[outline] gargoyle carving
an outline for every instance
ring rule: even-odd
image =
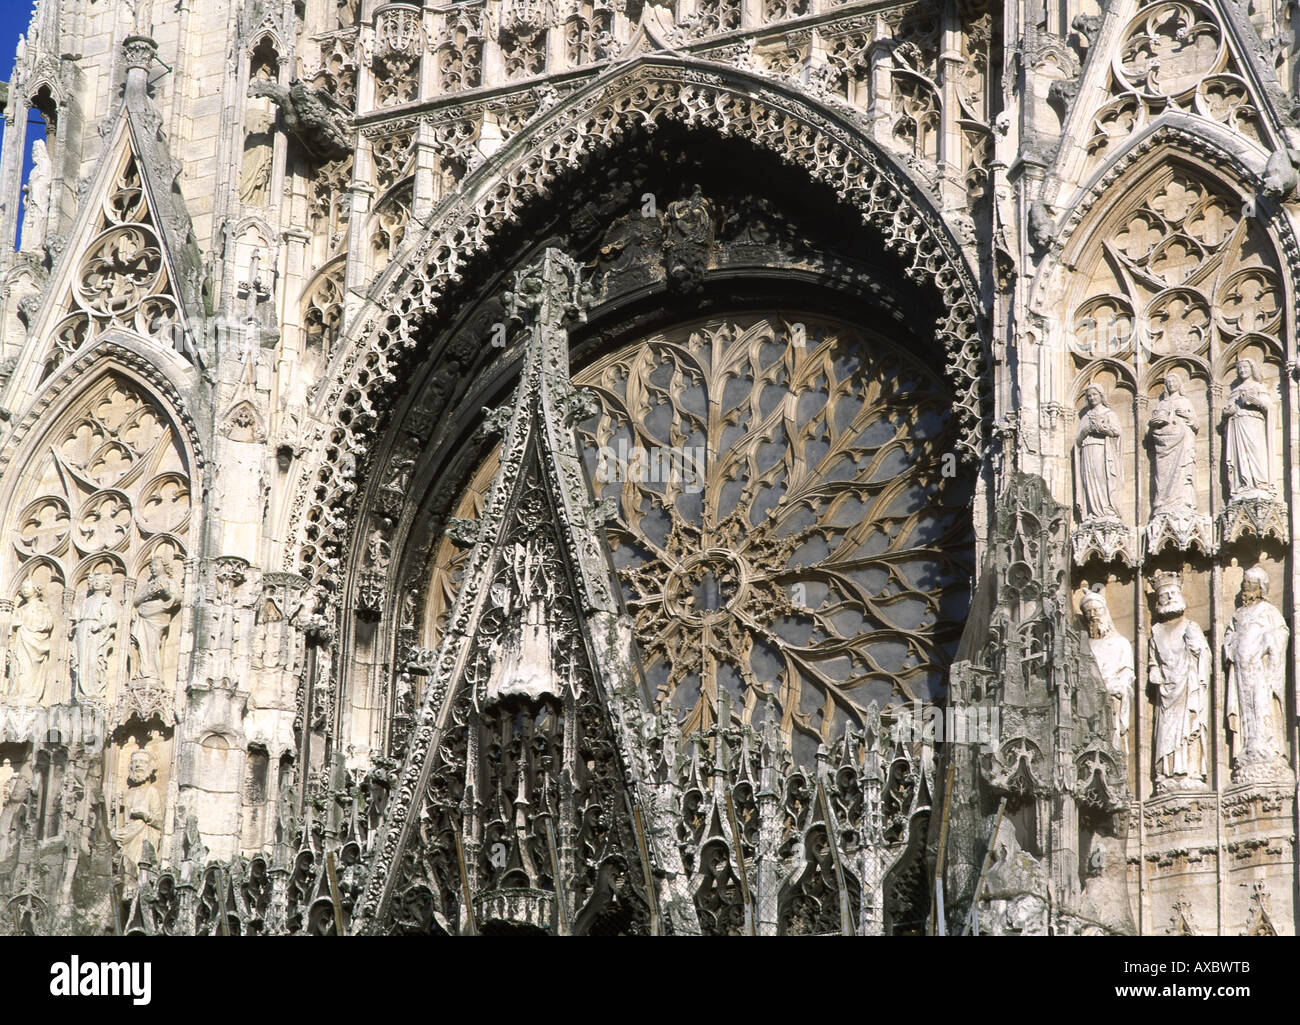
[[[1284,149],[1275,150],[1268,159],[1263,175],[1263,195],[1273,199],[1282,199],[1293,197],[1300,183],[1300,176],[1297,172],[1297,168],[1300,164],[1300,150]]]
[[[249,86],[249,97],[268,97],[280,109],[285,128],[293,135],[313,159],[322,162],[339,159],[352,152],[353,144],[346,109],[323,90],[313,88],[296,79],[286,87],[276,82],[256,79]]]
[[[1055,235],[1052,215],[1050,209],[1044,201],[1036,200],[1031,203],[1028,218],[1028,228],[1030,241],[1035,250],[1042,251],[1050,246]]]

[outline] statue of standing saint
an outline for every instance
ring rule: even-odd
[[[1131,710],[1132,692],[1135,679],[1134,658],[1132,644],[1118,632],[1113,623],[1103,591],[1099,588],[1085,592],[1080,602],[1080,609],[1087,626],[1089,637],[1089,647],[1102,677],[1111,707],[1112,717],[1112,746],[1118,751],[1124,751],[1126,738],[1131,725]]]
[[[1086,407],[1081,413],[1074,454],[1074,473],[1079,522],[1120,521],[1118,509],[1122,479],[1119,444],[1121,428],[1118,418],[1108,405],[1100,388],[1093,384],[1085,390]]]
[[[147,841],[156,853],[163,827],[163,802],[153,781],[157,764],[153,754],[146,750],[136,750],[129,758],[125,792],[114,804],[111,828],[111,836],[119,845],[124,861],[137,869]]]
[[[1245,571],[1240,596],[1240,603],[1224,636],[1224,651],[1227,673],[1227,710],[1229,731],[1235,736],[1234,780],[1245,781],[1274,778],[1285,773],[1286,765],[1278,728],[1284,720],[1286,705],[1285,687],[1286,673],[1285,662],[1289,631],[1280,612],[1265,600],[1269,583],[1267,573],[1257,566]]]
[[[109,648],[114,638],[118,608],[111,595],[112,576],[107,573],[92,573],[88,581],[88,590],[77,616],[73,633],[72,667],[76,699],[86,701],[102,701],[106,695],[108,670],[107,661]]]
[[[1152,624],[1148,647],[1148,681],[1156,696],[1154,751],[1154,764],[1157,792],[1203,787],[1206,776],[1205,716],[1207,711],[1211,660],[1209,645],[1200,626],[1185,616],[1186,606],[1178,573],[1157,572],[1154,579],[1156,594],[1156,621]]]
[[[1274,401],[1253,359],[1241,358],[1236,363],[1238,378],[1230,391],[1225,412],[1225,458],[1230,499],[1273,498],[1274,492],[1271,476],[1271,456]]]
[[[271,118],[263,112],[251,110],[239,180],[240,199],[243,204],[251,206],[266,206],[269,196],[273,157],[273,138]]]
[[[1195,510],[1198,505],[1196,482],[1196,435],[1199,428],[1194,408],[1183,392],[1183,383],[1178,375],[1171,373],[1164,378],[1164,390],[1150,416],[1148,430],[1153,456],[1155,478],[1152,496],[1152,512],[1158,513],[1182,510]]]
[[[45,239],[47,216],[51,198],[52,166],[45,139],[36,139],[32,147],[32,169],[24,190],[25,198],[20,248],[23,252],[34,252],[40,249]]]
[[[51,697],[52,674],[53,664],[50,659],[52,634],[54,625],[53,614],[44,599],[42,589],[30,579],[21,584],[19,591],[21,602],[17,607],[11,629],[12,638],[10,647],[9,680],[6,700],[14,704],[42,705]]]
[[[167,562],[162,558],[156,556],[150,560],[148,568],[149,575],[133,601],[136,617],[133,626],[133,638],[137,644],[139,655],[133,679],[140,680],[160,681],[162,676],[162,651],[167,638],[170,623],[173,615],[180,605],[180,587],[168,571]]]

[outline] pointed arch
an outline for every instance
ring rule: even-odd
[[[1300,279],[1300,241],[1282,205],[1262,196],[1264,157],[1224,132],[1186,115],[1168,114],[1126,143],[1076,194],[1057,221],[1056,237],[1045,256],[1030,288],[1029,310],[1038,317],[1050,317],[1063,291],[1070,294],[1085,263],[1097,257],[1107,232],[1131,208],[1136,210],[1155,179],[1181,170],[1218,192],[1230,215],[1259,226],[1278,262],[1281,308],[1295,309],[1297,283]],[[1281,338],[1286,352],[1295,352],[1295,323],[1286,321]],[[1071,301],[1071,311],[1077,310],[1083,303]],[[1068,323],[1062,326],[1067,333],[1076,326]],[[1063,347],[1071,348],[1068,336]]]
[[[136,381],[153,396],[185,437],[193,481],[199,487],[206,472],[206,459],[201,430],[195,414],[206,406],[198,396],[199,376],[194,368],[169,352],[159,352],[143,344],[139,338],[125,332],[114,332],[77,352],[44,382],[15,422],[13,428],[0,447],[0,508],[4,508],[13,484],[10,467],[23,465],[33,448],[33,431],[47,433],[84,391],[106,373],[118,372]]]
[[[156,537],[170,537],[180,559],[199,537],[194,523],[202,502],[204,458],[197,427],[187,411],[189,405],[171,380],[136,352],[112,342],[68,365],[44,390],[14,430],[0,455],[0,509],[10,543],[0,560],[6,581],[19,578],[26,563],[39,556],[59,559],[69,580],[82,561],[110,552],[116,560],[156,546]],[[60,508],[66,521],[57,552],[23,548],[24,527],[15,519],[26,517],[42,501]],[[96,502],[129,509],[130,529],[121,524],[122,536],[94,532],[76,538],[78,514]],[[103,413],[94,406],[115,408]]]
[[[321,435],[300,472],[298,505],[291,509],[285,565],[311,578],[333,581],[334,571],[321,556],[328,549],[340,549],[354,491],[347,467],[356,463],[380,419],[377,409],[409,352],[417,348],[421,326],[454,297],[471,262],[491,251],[494,244],[561,176],[638,132],[669,124],[740,138],[794,166],[856,208],[865,223],[879,232],[912,281],[932,280],[942,296],[943,314],[935,330],[948,355],[947,373],[956,387],[962,454],[973,462],[982,454],[981,405],[987,370],[982,301],[964,254],[927,190],[884,153],[848,118],[785,87],[732,68],[673,55],[644,55],[617,66],[537,118],[467,178],[459,192],[434,211],[423,237],[386,268],[346,331],[314,409]]]
[[[43,619],[66,626],[51,633],[43,655],[24,666],[28,686],[21,680],[14,686],[43,705],[58,705],[74,699],[101,708],[123,706],[146,657],[169,682],[182,667],[179,638],[172,636],[161,650],[137,640],[131,597],[159,560],[166,566],[157,572],[181,581],[200,538],[202,450],[179,390],[150,362],[118,341],[101,345],[66,367],[45,388],[19,424],[0,457],[0,522],[5,542],[0,554],[0,594],[38,623]],[[46,687],[29,685],[43,674],[50,676]],[[80,625],[92,619],[100,625],[85,633]],[[35,593],[26,582],[33,581],[44,593]]]

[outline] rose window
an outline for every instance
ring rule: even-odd
[[[613,515],[605,527],[649,689],[659,707],[675,709],[686,731],[715,723],[724,691],[736,718],[756,724],[774,714],[802,762],[851,723],[859,727],[869,703],[938,698],[968,607],[973,558],[969,486],[957,471],[951,394],[937,371],[906,349],[825,318],[754,315],[686,325],[601,357],[574,375],[575,384],[598,397],[599,412],[576,427],[596,496]],[[435,633],[453,601],[465,555],[446,539],[438,550],[430,595]],[[495,452],[476,474],[452,515],[476,517],[496,467]]]

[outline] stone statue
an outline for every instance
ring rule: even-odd
[[[162,655],[172,617],[180,605],[180,587],[170,573],[165,559],[156,556],[149,561],[147,578],[134,599],[135,619],[133,624],[132,637],[138,648],[138,659],[132,679],[160,681],[162,677]]]
[[[518,626],[507,626],[505,635],[494,642],[491,668],[484,702],[490,705],[514,696],[533,701],[561,697],[563,685],[553,664],[553,641],[548,612],[554,603],[554,583],[544,575],[540,545],[515,543],[510,554],[509,569],[513,576],[516,592],[512,594],[508,585],[497,584],[492,587],[493,599],[502,607],[507,623],[514,619]]]
[[[1253,359],[1241,358],[1236,363],[1238,378],[1230,392],[1225,413],[1225,458],[1230,496],[1232,500],[1251,498],[1273,498],[1274,491],[1271,475],[1272,460],[1271,456],[1274,401]]]
[[[269,197],[273,154],[273,139],[270,121],[264,114],[258,114],[251,121],[244,145],[244,151],[239,180],[240,199],[245,205],[265,206]]]
[[[54,618],[39,586],[29,579],[21,584],[19,591],[21,602],[16,609],[11,627],[8,701],[15,704],[40,705],[52,699],[53,667],[50,657]]]
[[[1209,646],[1200,626],[1185,617],[1186,606],[1178,573],[1159,572],[1155,575],[1156,603],[1156,621],[1152,624],[1148,649],[1148,681],[1156,696],[1154,732],[1154,767],[1158,792],[1203,787],[1206,776],[1206,744],[1205,729],[1211,661]]]
[[[371,529],[366,542],[366,564],[378,572],[387,572],[391,561],[391,547],[387,535],[387,530],[391,528],[391,521],[384,517]]]
[[[1148,431],[1152,448],[1155,476],[1152,498],[1152,513],[1197,508],[1196,467],[1196,435],[1198,428],[1195,410],[1183,393],[1183,383],[1179,376],[1171,372],[1164,379],[1164,390],[1150,416]]]
[[[1227,675],[1227,693],[1226,704],[1229,730],[1235,737],[1234,779],[1249,780],[1273,778],[1286,772],[1285,754],[1279,735],[1286,711],[1286,657],[1289,631],[1280,612],[1265,600],[1269,584],[1267,573],[1257,566],[1245,571],[1240,596],[1240,603],[1224,636],[1224,652]]]
[[[1132,691],[1135,680],[1134,657],[1131,643],[1118,632],[1113,623],[1103,590],[1100,588],[1085,592],[1079,605],[1088,629],[1090,650],[1101,674],[1111,706],[1112,716],[1112,746],[1119,751],[1126,750],[1126,738],[1131,725],[1131,705]]]
[[[1121,427],[1117,416],[1109,407],[1100,388],[1092,384],[1085,392],[1087,407],[1080,415],[1080,423],[1075,444],[1074,473],[1080,522],[1120,521],[1118,507],[1122,482],[1120,448]]]
[[[112,575],[106,573],[92,573],[88,581],[88,589],[74,626],[72,651],[72,666],[75,696],[79,700],[99,701],[105,698],[107,685],[108,653],[114,638],[117,613],[117,604],[111,596]]]
[[[32,148],[33,165],[24,190],[25,198],[20,249],[25,252],[32,252],[40,249],[44,241],[45,229],[51,194],[52,168],[45,139],[35,139]]]
[[[114,805],[111,834],[119,846],[124,860],[129,863],[133,870],[138,867],[146,841],[156,850],[161,836],[163,821],[163,805],[155,784],[156,760],[148,750],[137,750],[131,754],[128,765],[127,789]]]
[[[0,863],[4,862],[15,849],[26,822],[26,806],[31,790],[31,771],[29,765],[25,765],[5,782],[3,791],[0,791]]]
[[[80,821],[81,803],[85,795],[85,787],[76,772],[66,772],[61,787],[58,802],[58,813],[57,817],[59,833],[69,845],[76,842],[76,835]]]

